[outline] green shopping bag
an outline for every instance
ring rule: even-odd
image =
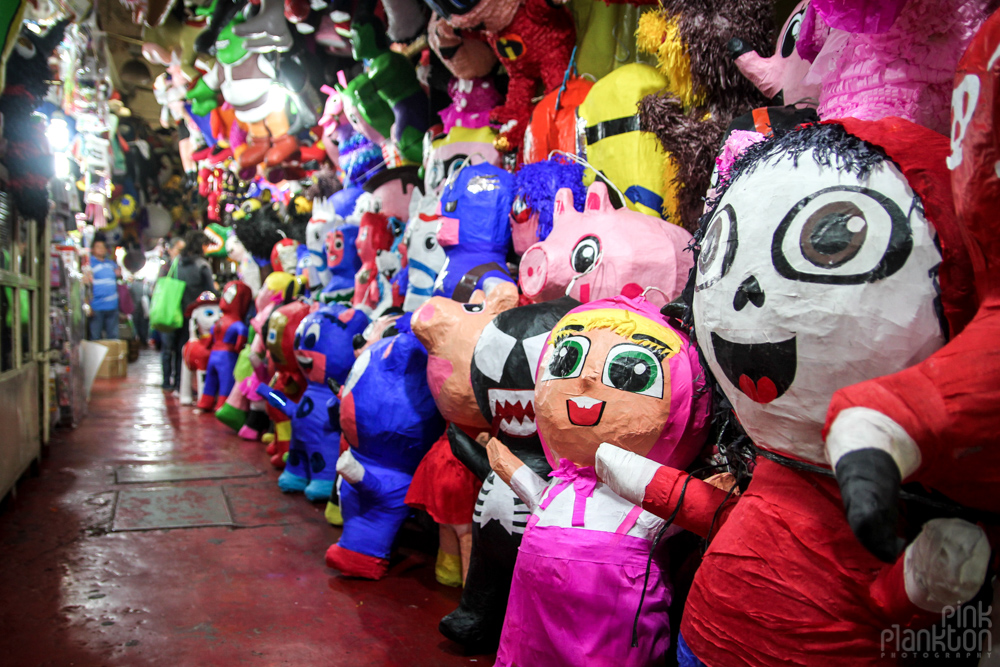
[[[157,280],[151,302],[149,319],[151,327],[162,333],[170,333],[180,328],[183,324],[184,318],[181,306],[186,284],[175,277],[177,268],[177,262],[175,258],[167,275]]]

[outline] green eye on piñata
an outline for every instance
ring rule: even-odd
[[[541,379],[562,379],[578,377],[581,373],[585,360],[590,348],[590,340],[582,336],[570,336],[561,340],[555,347],[545,373]]]
[[[621,344],[611,348],[606,361],[602,381],[605,385],[627,392],[659,398],[663,398],[663,381],[661,364],[655,355],[641,346],[633,344]]]

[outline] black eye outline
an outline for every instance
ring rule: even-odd
[[[585,336],[567,336],[553,346],[551,356],[539,381],[540,382],[552,380],[571,379],[579,377],[582,373],[591,345],[590,339]],[[555,366],[561,359],[560,351],[565,350],[574,346],[578,355],[573,367],[564,374],[558,374],[553,370]]]
[[[468,313],[473,313],[473,314],[482,312],[484,309],[484,301],[479,303],[472,304],[468,303],[462,304],[463,309]]]
[[[780,53],[782,58],[789,58],[795,49],[800,32],[802,21],[806,10],[804,8],[792,16],[788,23],[788,27],[782,36],[782,43]]]
[[[432,251],[438,246],[436,235],[430,234],[425,237],[424,242],[424,246],[427,251]]]
[[[462,166],[468,159],[468,154],[457,154],[443,161],[444,173],[445,180],[451,178]]]
[[[16,50],[21,57],[26,60],[30,60],[34,58],[37,53],[34,43],[29,39],[23,35],[16,38],[14,45]]]
[[[621,343],[611,348],[606,358],[602,375],[602,384],[617,390],[638,395],[648,396],[659,399],[663,399],[664,375],[662,364],[655,354],[642,346],[631,343]],[[651,384],[646,388],[639,390],[633,390],[616,386],[612,381],[610,376],[613,362],[620,358],[623,354],[627,354],[635,358],[642,357],[655,369],[656,375],[651,378]]]
[[[773,265],[778,273],[786,279],[802,282],[838,285],[855,285],[875,282],[891,276],[904,266],[913,248],[912,229],[908,219],[896,202],[880,192],[860,186],[840,185],[822,189],[807,196],[794,205],[779,224],[773,235],[771,252]],[[804,273],[792,267],[781,249],[787,232],[803,208],[818,197],[833,192],[857,193],[874,201],[888,214],[891,226],[888,243],[881,259],[871,270],[857,274],[841,275]],[[848,263],[849,259],[825,268],[833,269]],[[818,265],[803,254],[803,259],[813,266]],[[802,253],[801,242],[794,246]],[[871,220],[866,229],[871,230]],[[857,255],[863,244],[852,257]]]
[[[726,246],[722,256],[722,264],[718,275],[696,284],[694,291],[698,292],[710,287],[726,276],[734,261],[738,246],[738,228],[737,217],[731,204],[727,204],[718,210],[710,223],[702,240],[696,267],[696,276],[706,276],[709,269],[713,268],[721,250],[722,237],[723,233],[719,226],[723,224],[721,215],[725,214],[729,224],[729,229],[725,240]],[[715,238],[711,236],[716,229],[720,229]],[[715,241],[715,245],[709,246],[711,241]]]
[[[457,200],[446,201],[444,208],[445,212],[452,213],[457,209]]]
[[[579,275],[584,275],[594,270],[602,253],[602,249],[600,240],[597,236],[589,235],[580,239],[572,249],[570,255],[570,264],[574,271]],[[589,258],[578,257],[578,252],[585,248],[593,248],[594,252],[589,264],[583,268],[578,268],[577,264],[578,260],[582,262]]]

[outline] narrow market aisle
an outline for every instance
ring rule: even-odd
[[[344,579],[323,564],[324,551],[340,534],[323,519],[323,508],[300,497],[281,495],[261,444],[243,442],[209,415],[197,415],[160,391],[159,356],[145,351],[123,380],[98,380],[92,392],[89,415],[75,431],[57,431],[39,477],[22,480],[16,498],[8,498],[0,514],[0,600],[0,664],[11,665],[289,665],[313,667],[367,665],[437,666],[493,663],[489,656],[465,657],[436,631],[439,619],[457,606],[460,590],[442,587],[434,581],[432,554],[403,549],[385,580],[374,582]],[[215,524],[205,527],[155,528],[180,525]]]

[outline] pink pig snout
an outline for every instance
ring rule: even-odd
[[[559,268],[556,263],[551,261],[542,243],[537,243],[528,248],[522,257],[519,270],[519,281],[524,294],[535,302],[545,301],[561,297],[565,288],[561,288],[559,284],[568,284],[570,276],[566,275],[564,280],[558,280]]]
[[[444,247],[449,247],[458,245],[460,239],[459,234],[459,227],[460,223],[458,219],[445,216],[439,217],[440,223],[437,233],[437,239],[439,244]]]

